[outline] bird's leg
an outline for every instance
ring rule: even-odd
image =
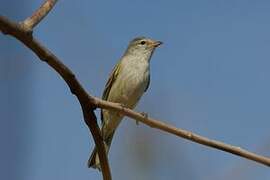
[[[139,113],[146,119],[148,118],[148,113],[144,112]],[[136,124],[139,125],[139,121],[137,120],[136,119]]]

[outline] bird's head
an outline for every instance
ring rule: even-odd
[[[162,44],[162,42],[161,41],[157,41],[149,38],[143,37],[137,37],[130,42],[127,50],[126,53],[132,54],[137,56],[138,55],[148,54],[151,55],[155,49],[156,48]]]

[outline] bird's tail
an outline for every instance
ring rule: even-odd
[[[89,169],[91,167],[97,169],[100,171],[101,169],[98,155],[97,150],[96,146],[92,152],[87,164]]]
[[[97,150],[97,148],[96,146],[92,152],[87,164],[89,169],[90,167],[96,169],[98,169],[100,172],[101,170],[100,162]],[[108,154],[109,150],[112,140],[114,133],[112,133],[112,135],[107,138],[104,143],[106,154]]]

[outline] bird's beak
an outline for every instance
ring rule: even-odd
[[[162,44],[164,44],[160,41],[154,41],[152,45],[152,46],[156,48],[157,47],[161,45]]]

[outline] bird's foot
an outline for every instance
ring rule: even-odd
[[[139,113],[146,119],[148,118],[148,113],[144,112]],[[136,119],[136,124],[139,125],[139,121],[137,120]]]
[[[120,103],[115,103],[123,109],[126,108],[124,104]]]

